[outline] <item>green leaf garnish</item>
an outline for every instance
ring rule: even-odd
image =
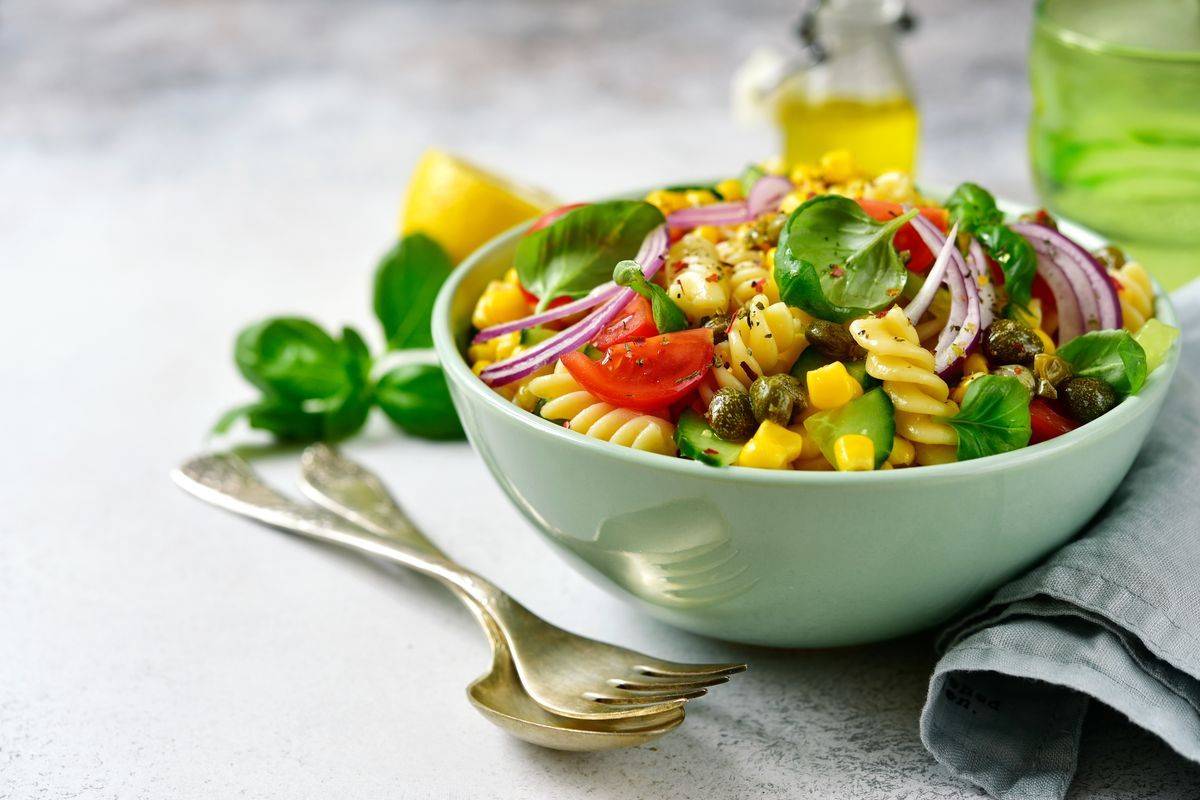
[[[641,201],[619,200],[586,205],[572,210],[547,227],[524,237],[517,246],[514,263],[522,285],[540,298],[538,310],[542,310],[552,301],[560,297],[580,298],[610,277],[615,263],[634,257],[646,235],[665,220],[656,207]]]
[[[894,303],[904,287],[907,272],[892,243],[895,232],[919,213],[915,209],[885,222],[874,221],[855,201],[836,195],[826,195],[812,198],[795,210],[784,225],[776,252],[775,277],[784,301],[822,319],[846,321],[880,310]]]
[[[414,233],[406,236],[382,258],[377,268],[374,283],[374,310],[382,326],[388,348],[395,350],[432,347],[432,338],[430,325],[434,299],[440,287],[453,268],[450,258],[438,243],[423,233]]]
[[[1148,372],[1147,354],[1141,345],[1126,330],[1102,330],[1085,333],[1067,342],[1058,348],[1057,354],[1070,364],[1075,375],[1100,379],[1112,386],[1114,390],[1123,395],[1136,394],[1144,385]]]
[[[959,225],[960,231],[974,235],[1000,268],[1004,276],[1004,288],[1010,303],[1020,308],[1026,308],[1031,298],[1032,282],[1037,270],[1037,255],[1033,247],[1027,240],[1004,225],[1004,217],[991,194],[977,184],[966,182],[959,185],[945,202],[952,222]]]
[[[656,284],[650,283],[645,277],[641,266],[634,260],[626,260],[617,264],[613,272],[612,280],[619,285],[631,288],[638,294],[650,301],[653,319],[660,334],[683,330],[689,327],[689,322],[684,314],[670,297],[666,290]]]
[[[452,403],[446,379],[440,366],[433,364],[408,364],[399,366],[384,374],[376,384],[375,397],[380,407],[393,423],[410,434],[432,439],[460,439],[464,433]]]
[[[957,457],[961,461],[1012,451],[1026,446],[1031,436],[1031,423],[1029,407],[1030,393],[1017,377],[997,375],[985,375],[971,380],[958,415],[945,420],[956,430],[958,436]]]
[[[218,422],[215,431],[224,432],[240,418],[245,418],[252,427],[268,431],[281,439],[301,441],[341,439],[358,431],[365,421],[373,398],[369,378],[372,359],[361,337],[353,328],[344,328],[340,339],[335,339],[316,324],[301,318],[282,317],[267,320],[242,331],[235,344],[235,361],[242,375],[262,392],[261,399],[226,412]]]

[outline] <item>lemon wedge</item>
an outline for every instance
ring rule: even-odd
[[[524,187],[441,150],[429,149],[420,158],[409,182],[400,222],[401,235],[419,231],[429,235],[445,248],[456,264],[486,241],[514,225],[539,215],[557,203],[548,193]]]

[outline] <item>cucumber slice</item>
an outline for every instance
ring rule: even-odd
[[[732,465],[737,459],[744,445],[723,440],[712,429],[701,415],[690,409],[682,414],[676,427],[675,440],[681,455],[711,466],[720,467]]]
[[[548,328],[538,326],[530,328],[524,329],[520,333],[520,345],[534,345],[542,342],[556,334],[558,332]]]
[[[802,383],[806,383],[807,372],[832,363],[833,359],[829,358],[815,349],[810,347],[805,350],[797,360],[790,371],[793,376],[798,378]],[[848,373],[867,391],[879,386],[881,382],[868,374],[863,361],[848,361],[843,363]]]
[[[805,420],[805,427],[830,463],[835,463],[833,448],[838,438],[848,434],[862,434],[870,438],[874,444],[876,469],[880,467],[890,454],[894,439],[895,431],[892,401],[881,388],[876,388],[842,406],[815,414]]]

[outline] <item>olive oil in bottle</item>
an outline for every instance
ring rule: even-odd
[[[846,149],[853,153],[856,163],[869,173],[878,173],[890,170],[913,171],[918,133],[918,114],[910,98],[902,94],[873,100],[833,97],[814,101],[800,92],[784,92],[777,100],[776,119],[782,134],[784,157],[788,163],[815,163],[825,153],[838,149]]]

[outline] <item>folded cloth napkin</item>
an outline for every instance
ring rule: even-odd
[[[1093,699],[1107,704],[1162,739],[1184,757],[1200,762],[1200,280],[1173,295],[1183,330],[1182,360],[1162,412],[1129,475],[1086,532],[1030,573],[1000,589],[985,606],[945,631],[939,645],[945,652],[935,668],[920,725],[921,740],[939,762],[1001,800],[1062,800],[1075,771],[1084,715]]]

